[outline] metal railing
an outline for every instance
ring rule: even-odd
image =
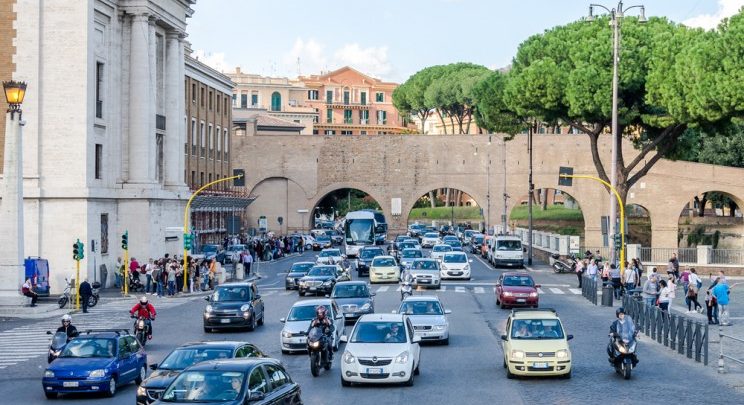
[[[728,359],[738,363],[744,366],[744,360],[735,358],[731,356],[724,354],[724,346],[723,339],[726,338],[733,340],[740,343],[744,343],[744,339],[741,339],[733,336],[727,335],[723,333],[723,327],[719,327],[719,339],[720,347],[718,365],[718,373],[725,373],[725,364],[724,359]]]
[[[588,300],[595,305],[599,304],[598,303],[598,298],[597,283],[596,279],[594,279],[588,276],[583,276],[582,281],[582,296]]]
[[[637,330],[643,333],[659,343],[689,358],[707,365],[708,359],[709,330],[708,325],[685,316],[673,314],[663,311],[659,307],[646,305],[643,301],[634,298],[626,294],[623,298],[623,304],[626,314],[631,316],[635,322]]]
[[[680,263],[685,264],[694,264],[698,263],[698,252],[697,248],[660,248],[640,247],[640,256],[641,262],[656,263],[661,263],[668,262],[674,252],[676,253]]]
[[[731,264],[744,265],[744,250],[740,249],[713,249],[710,259],[710,264]]]

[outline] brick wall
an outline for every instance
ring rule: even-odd
[[[13,45],[13,41],[15,37],[15,31],[13,26],[15,18],[13,7],[16,0],[0,0],[0,81],[6,81],[11,79],[15,68],[13,61],[13,55],[16,49]],[[0,96],[0,127],[0,174],[3,170],[4,148],[5,116],[5,111],[8,107],[4,96]]]

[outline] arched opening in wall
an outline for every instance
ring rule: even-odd
[[[534,189],[532,197],[533,211],[532,215],[533,221],[533,229],[541,231],[564,235],[579,236],[582,243],[584,242],[584,219],[582,211],[576,199],[564,191],[551,188]],[[509,221],[510,229],[521,228],[527,229],[529,225],[529,194],[524,194],[517,199],[509,215]]]
[[[625,208],[625,212],[627,227],[626,234],[628,238],[625,244],[639,244],[645,247],[651,247],[651,220],[649,211],[643,206],[636,204],[627,204]]]
[[[708,191],[692,197],[685,205],[680,213],[678,225],[678,247],[682,248],[693,247],[700,245],[708,245],[716,249],[744,249],[744,218],[742,212],[742,200],[736,196],[720,191]]]
[[[310,218],[310,226],[317,230],[321,229],[332,230],[336,232],[336,243],[342,243],[345,236],[343,225],[348,213],[353,212],[366,211],[373,215],[375,243],[384,243],[387,237],[388,224],[379,202],[367,192],[358,189],[348,188],[340,188],[325,194],[314,206]],[[361,230],[355,230],[355,238],[361,234]]]
[[[419,224],[433,227],[440,231],[443,226],[459,226],[466,229],[484,230],[484,212],[476,200],[469,194],[461,190],[453,188],[438,188],[428,192],[417,199],[408,215],[408,225]]]

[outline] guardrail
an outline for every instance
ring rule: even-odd
[[[587,276],[583,276],[582,285],[582,296],[584,297],[595,305],[599,304],[598,303],[598,298],[597,283],[596,279]]]
[[[631,316],[635,322],[637,330],[642,332],[653,340],[689,358],[707,365],[708,361],[709,326],[691,318],[662,311],[659,307],[646,305],[643,301],[638,300],[626,294],[623,298],[623,304],[626,314]]]
[[[723,347],[723,338],[731,339],[740,343],[744,343],[744,339],[741,339],[733,336],[727,335],[723,333],[723,327],[719,327],[719,339],[720,347],[718,365],[718,373],[725,373],[725,366],[724,359],[728,359],[738,363],[744,365],[744,360],[735,358],[724,354]]]

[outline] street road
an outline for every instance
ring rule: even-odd
[[[272,357],[281,359],[293,379],[301,385],[305,404],[409,404],[442,403],[481,404],[500,403],[562,403],[566,404],[627,403],[659,404],[698,403],[735,404],[744,402],[744,393],[729,386],[731,380],[719,378],[713,367],[706,367],[666,349],[642,336],[638,348],[640,363],[631,381],[624,381],[610,366],[605,355],[609,323],[614,319],[614,309],[593,306],[580,295],[574,275],[539,270],[530,272],[541,287],[540,306],[556,308],[567,332],[576,336],[570,343],[573,354],[573,379],[529,379],[507,380],[502,364],[501,336],[508,311],[496,307],[492,287],[500,272],[473,256],[471,282],[446,282],[442,291],[416,292],[416,294],[437,294],[450,310],[450,346],[427,346],[422,347],[421,372],[413,387],[369,385],[341,388],[339,366],[343,346],[334,359],[333,368],[316,378],[311,377],[306,354],[282,355],[279,344],[279,335],[283,325],[278,321],[298,298],[296,291],[284,291],[283,276],[293,261],[314,259],[314,253],[308,252],[301,256],[261,265],[259,288],[265,302],[267,323],[253,332],[228,332],[205,334],[202,329],[202,313],[205,303],[201,296],[153,300],[160,314],[154,325],[154,339],[147,345],[148,363],[158,362],[173,348],[185,342],[204,340],[244,340],[255,344]],[[43,332],[58,324],[57,318],[43,321],[14,321],[0,325],[0,396],[3,404],[46,404],[40,380],[46,364],[47,337]],[[134,303],[134,298],[130,301],[108,301],[90,314],[73,316],[75,323],[83,326],[132,327],[126,310]],[[134,404],[136,386],[121,387],[115,398],[79,397],[63,397],[59,402],[81,404]],[[386,312],[397,308],[400,298],[396,285],[374,285],[377,312]],[[711,362],[716,362],[712,348]]]

